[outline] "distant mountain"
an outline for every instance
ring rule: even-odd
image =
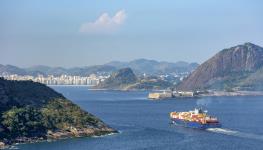
[[[27,71],[26,71],[23,69],[19,68],[15,66],[9,65],[1,65],[0,63],[0,73],[2,74],[6,73],[7,74],[15,74],[24,75],[28,74]]]
[[[48,139],[57,139],[69,137],[89,136],[106,134],[116,132],[95,116],[83,110],[78,106],[65,98],[64,96],[50,88],[42,84],[29,81],[11,81],[0,78],[0,121],[0,142],[7,144],[26,142],[33,142]]]
[[[136,74],[144,74],[142,73],[151,74],[166,74],[175,73],[190,72],[197,68],[198,64],[196,63],[189,63],[181,61],[174,63],[162,61],[162,62],[157,61],[153,60],[143,59],[138,59],[128,62],[113,61],[106,64],[106,65],[113,66],[117,68],[121,68],[128,67],[132,68]]]
[[[40,74],[47,75],[53,75],[57,76],[55,75],[67,74],[68,72],[68,70],[64,68],[60,67],[51,67],[40,65],[38,66],[34,66],[29,68],[25,68],[24,70],[32,72],[39,72]]]
[[[20,68],[15,66],[9,65],[1,65],[0,63],[0,75],[6,74],[9,75],[13,74],[22,75],[30,75],[34,76],[41,75],[47,76],[45,75],[52,75],[56,76],[65,75],[87,76],[91,74],[109,74],[117,70],[117,68],[112,66],[106,65],[100,65],[81,67],[68,68],[58,67],[51,67],[39,65],[40,66],[35,66],[27,68]]]
[[[96,74],[100,74],[107,73],[107,74],[117,70],[115,67],[107,65],[97,65],[93,66],[78,67],[68,68],[57,67],[39,66],[35,66],[28,68],[24,69],[27,71],[36,72],[42,72],[42,74],[47,75],[52,75],[59,76],[64,74],[65,75],[72,75],[83,76],[87,76],[94,73]]]
[[[252,90],[256,87],[261,87],[263,83],[258,81],[263,81],[262,72],[263,68],[263,48],[254,44],[250,43],[244,43],[246,44],[236,46],[222,50],[214,56],[202,64],[193,72],[180,84],[179,83],[178,89],[186,90],[207,89],[227,89],[231,88],[244,89],[250,89]]]
[[[161,89],[165,89],[171,87],[172,87],[172,83],[169,82],[158,78],[159,77],[151,77],[151,76],[144,78],[138,78],[134,73],[131,68],[124,68],[112,73],[111,76],[104,81],[99,84],[96,88],[124,90],[146,90]]]
[[[138,59],[133,61],[127,62],[114,61],[107,63],[103,65],[99,65],[79,67],[68,68],[58,67],[51,67],[40,65],[27,68],[20,68],[15,66],[9,65],[1,65],[0,63],[0,75],[3,74],[11,74],[26,75],[30,75],[37,76],[38,74],[45,75],[50,75],[59,76],[65,74],[63,75],[68,75],[87,76],[94,73],[97,74],[110,74],[113,72],[119,70],[117,69],[125,68],[129,67],[129,68],[133,69],[134,73],[137,74],[141,74],[145,73],[149,75],[164,74],[179,73],[186,72],[190,72],[194,70],[198,65],[197,63],[189,63],[181,61],[179,62],[174,63],[166,62],[160,62],[153,60],[142,59]]]
[[[128,85],[133,84],[137,82],[137,78],[136,76],[130,68],[123,68],[111,74],[112,75],[103,82],[98,85],[98,88],[115,89],[121,89],[127,86]]]

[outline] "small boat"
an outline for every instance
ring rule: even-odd
[[[207,114],[207,111],[203,111],[200,107],[199,109],[195,108],[193,111],[183,112],[171,112],[170,115],[171,120],[173,124],[182,126],[192,128],[202,129],[213,128],[219,128],[222,126],[221,124],[216,117],[211,116]]]

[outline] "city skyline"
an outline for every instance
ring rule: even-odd
[[[262,46],[263,44],[263,21],[260,16],[263,12],[261,8],[263,2],[258,0],[249,1],[245,0],[239,0],[229,1],[225,0],[219,1],[201,0],[203,1],[165,1],[157,0],[149,2],[136,0],[130,1],[86,1],[82,0],[72,1],[55,2],[50,0],[44,1],[33,0],[23,1],[12,1],[4,0],[0,2],[0,64],[9,64],[21,67],[28,67],[38,65],[69,67],[100,65],[112,61],[129,61],[141,58],[172,62],[182,61],[202,63],[222,49],[249,42]]]
[[[59,75],[60,76],[49,75],[45,76],[41,75],[34,76],[28,75],[22,75],[12,74],[10,75],[3,75],[2,77],[8,80],[24,81],[33,80],[31,81],[37,82],[48,85],[87,85],[94,86],[99,84],[99,83],[104,81],[105,79],[109,77],[110,76],[104,76],[92,74],[90,75],[83,76]]]

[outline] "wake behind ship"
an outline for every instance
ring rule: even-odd
[[[207,112],[202,110],[203,109],[194,109],[193,111],[183,112],[172,112],[170,113],[170,117],[172,121],[173,124],[180,125],[185,127],[202,129],[213,128],[220,128],[221,126],[221,124],[216,117],[213,117],[207,114]]]

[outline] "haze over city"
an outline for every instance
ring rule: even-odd
[[[232,1],[224,0],[219,1],[211,0],[207,0],[195,1],[191,0],[183,1],[176,1],[172,0],[168,1],[157,0],[151,1],[141,1],[137,0],[127,1],[118,0],[112,1],[92,1],[78,0],[72,1],[32,0],[22,1],[16,0],[12,1],[6,0],[0,1],[0,64],[10,64],[25,67],[36,65],[61,66],[64,67],[83,66],[101,64],[114,60],[123,61],[129,61],[134,59],[143,58],[174,62],[182,60],[184,61],[201,63],[222,49],[247,42],[251,42],[259,45],[263,45],[263,22],[262,18],[263,10],[262,8],[263,2],[259,0],[236,0]]]

